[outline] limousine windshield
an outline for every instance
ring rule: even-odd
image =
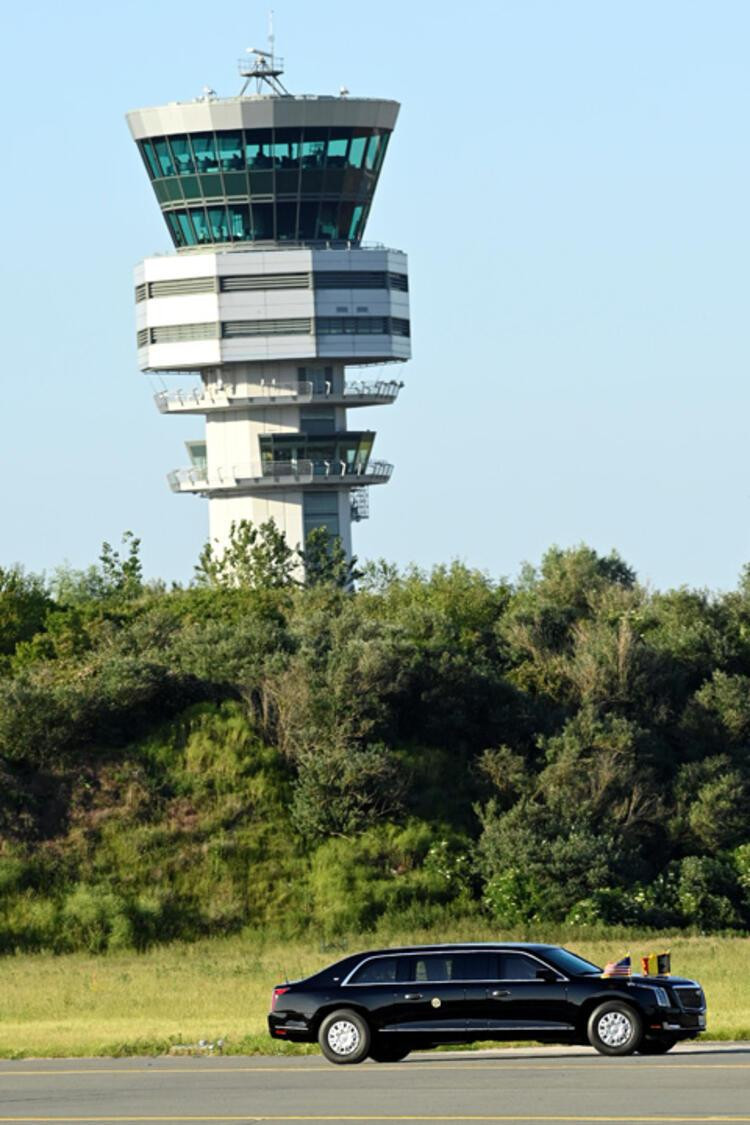
[[[602,968],[563,948],[557,948],[549,951],[549,955],[545,950],[545,956],[557,967],[567,974],[574,975],[602,975]]]

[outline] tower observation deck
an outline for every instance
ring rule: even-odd
[[[156,396],[160,412],[205,415],[205,435],[187,443],[189,465],[168,475],[172,490],[208,496],[210,536],[221,548],[227,544],[232,523],[245,519],[258,523],[273,517],[291,546],[303,545],[310,529],[323,526],[351,553],[351,521],[368,515],[367,486],[388,482],[393,466],[372,457],[374,432],[348,428],[348,409],[394,402],[403,384],[393,378],[346,377],[345,367],[405,361],[411,356],[407,261],[402,252],[362,243],[368,215],[399,106],[393,100],[288,95],[280,83],[278,59],[272,69],[262,60],[242,74],[266,80],[265,91],[222,100],[211,93],[195,101],[132,111],[126,116],[177,252],[146,258],[135,270],[138,361],[142,371],[193,377],[192,386],[165,391]]]

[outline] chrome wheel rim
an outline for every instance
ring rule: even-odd
[[[328,1045],[337,1055],[346,1056],[350,1055],[356,1050],[360,1043],[360,1032],[354,1023],[348,1020],[338,1020],[332,1024],[328,1031],[327,1036]]]
[[[631,1021],[623,1012],[608,1012],[599,1019],[597,1026],[597,1032],[600,1039],[605,1045],[611,1048],[621,1047],[627,1044],[633,1035],[633,1026]]]

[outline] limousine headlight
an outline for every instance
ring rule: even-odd
[[[662,1007],[669,1008],[673,1006],[668,994],[664,988],[649,985],[648,987],[655,995],[657,1006]]]

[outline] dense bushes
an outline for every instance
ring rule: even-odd
[[[311,919],[316,931],[327,937],[370,929],[383,917],[397,918],[413,928],[427,927],[442,919],[469,911],[472,905],[461,883],[451,880],[451,871],[440,860],[440,847],[429,824],[410,822],[400,828],[391,824],[370,828],[352,839],[333,838],[317,848],[312,858],[309,880]]]
[[[517,583],[499,582],[461,565],[400,573],[382,562],[366,568],[357,592],[350,591],[353,568],[319,550],[305,584],[276,529],[239,527],[228,562],[204,551],[196,586],[183,589],[143,584],[136,540],[129,536],[123,557],[106,544],[98,566],[83,572],[60,571],[49,584],[18,569],[0,570],[0,948],[102,949],[250,927],[298,929],[311,926],[328,937],[396,915],[414,927],[481,911],[504,927],[559,923],[744,929],[750,926],[750,574],[744,574],[737,591],[715,598],[702,591],[648,592],[622,560],[583,548],[549,551],[538,570],[526,567]]]

